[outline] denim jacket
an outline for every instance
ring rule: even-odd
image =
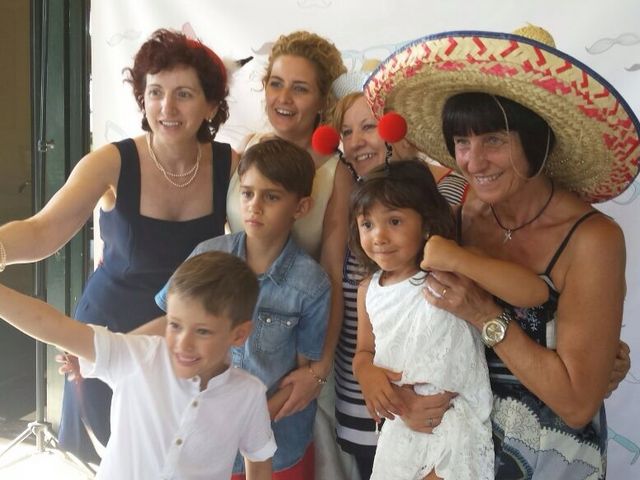
[[[243,347],[233,347],[232,352],[232,364],[246,370],[260,378],[266,385],[270,393],[276,390],[281,379],[297,367],[297,354],[314,361],[321,357],[329,316],[331,286],[328,277],[320,265],[301,249],[290,236],[280,254],[265,273],[259,276],[260,291],[253,317],[253,329]],[[278,448],[273,458],[273,472],[291,467],[301,459],[312,438],[313,426],[317,405],[315,399],[303,410],[272,424],[274,434]],[[246,260],[246,236],[244,231],[211,239],[198,245],[190,256],[214,250],[227,252]],[[166,300],[167,284],[156,296],[156,302],[160,308],[166,311]],[[243,458],[239,455],[233,468],[235,473],[244,471]]]

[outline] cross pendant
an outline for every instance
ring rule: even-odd
[[[512,239],[512,230],[508,229],[504,231],[504,238],[503,243],[505,243],[510,240]]]

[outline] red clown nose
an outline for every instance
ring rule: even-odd
[[[339,134],[334,128],[328,125],[320,125],[314,132],[312,136],[312,148],[321,155],[328,155],[333,153],[337,150],[340,140]]]
[[[381,117],[378,124],[378,133],[383,140],[389,143],[395,143],[403,139],[407,132],[407,124],[404,118],[400,114],[393,112],[389,112]]]

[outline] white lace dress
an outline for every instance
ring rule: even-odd
[[[420,480],[434,468],[438,476],[448,480],[494,480],[494,459],[490,418],[492,398],[484,350],[479,333],[465,321],[427,303],[422,293],[424,273],[387,287],[379,285],[380,271],[372,277],[366,296],[366,309],[371,321],[375,338],[375,365],[403,373],[400,384],[423,384],[413,387],[417,393],[425,395],[447,390],[460,394],[453,400],[453,407],[446,412],[441,423],[431,435],[410,430],[399,418],[385,422],[380,435],[371,479]]]

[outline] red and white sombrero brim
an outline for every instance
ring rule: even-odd
[[[369,78],[364,87],[365,94],[376,116],[380,117],[385,111],[394,110],[405,117],[410,127],[406,138],[429,156],[452,168],[456,166],[445,145],[441,124],[441,113],[445,102],[450,96],[464,92],[485,92],[503,96],[523,104],[543,117],[555,132],[557,142],[545,166],[545,174],[591,203],[606,201],[622,193],[634,180],[638,174],[640,152],[639,123],[635,114],[617,91],[604,79],[576,59],[544,43],[521,35],[475,31],[455,31],[427,36],[407,44],[382,62]]]

